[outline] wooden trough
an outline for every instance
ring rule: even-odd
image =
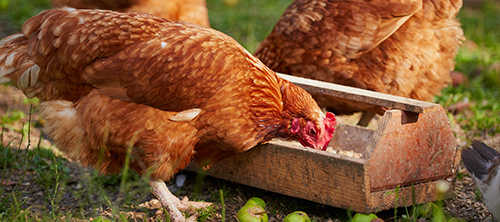
[[[330,146],[335,150],[353,151],[362,154],[361,159],[338,154],[306,148],[297,143],[275,140],[258,146],[245,153],[226,159],[213,166],[207,171],[207,175],[255,187],[344,209],[351,209],[356,212],[369,213],[394,208],[396,199],[394,189],[400,185],[398,206],[404,205],[400,198],[405,198],[407,204],[411,204],[412,196],[412,183],[417,204],[435,201],[437,197],[436,183],[441,180],[453,181],[460,160],[455,138],[451,129],[449,121],[443,108],[437,104],[410,99],[292,76],[281,74],[279,75],[310,92],[321,93],[362,102],[393,108],[383,115],[376,130],[372,130],[362,127],[338,124]],[[187,169],[195,172],[199,170],[195,164],[191,164]]]

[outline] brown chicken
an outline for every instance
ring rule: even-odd
[[[278,137],[297,140],[305,146],[325,151],[335,129],[335,116],[331,113],[324,114],[310,95],[302,89],[279,77],[230,37],[212,29],[186,23],[169,21],[142,13],[123,13],[99,10],[77,10],[70,8],[46,10],[27,20],[23,27],[23,33],[9,36],[0,41],[0,82],[12,82],[29,97],[38,97],[41,101],[41,114],[46,119],[45,132],[57,142],[59,148],[69,156],[85,165],[95,166],[103,173],[116,173],[122,168],[128,147],[132,147],[132,157],[131,168],[143,175],[150,173],[153,192],[167,209],[174,221],[183,221],[184,217],[180,211],[193,207],[202,207],[206,205],[181,201],[169,192],[163,181],[169,179],[192,160],[203,166],[209,166],[220,160],[248,150],[260,143]]]
[[[141,12],[175,21],[180,21],[189,22],[207,27],[210,27],[208,13],[205,0],[51,0],[53,7],[72,7],[80,9],[102,9],[126,12]]]
[[[376,0],[295,0],[286,10],[270,34],[261,44],[254,54],[273,71],[334,83],[420,100],[429,101],[450,81],[450,73],[454,68],[454,58],[458,51],[459,46],[464,39],[463,32],[455,18],[462,5],[462,0],[396,0],[392,1]],[[384,108],[348,100],[342,100],[331,96],[313,95],[319,105],[333,111],[337,114],[348,114],[359,111],[368,111],[383,114]]]

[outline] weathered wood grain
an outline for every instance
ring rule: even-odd
[[[455,160],[457,149],[456,141],[450,126],[444,109],[441,107],[440,111],[433,113],[421,113],[414,117],[412,113],[399,110],[390,110],[385,113],[363,156],[368,161],[366,165],[371,182],[371,191],[376,191],[394,188],[399,185],[401,186],[430,181],[451,177],[454,174]],[[408,118],[412,118],[411,122]]]
[[[354,206],[356,210],[364,210],[359,206],[365,206],[368,188],[365,182],[364,167],[365,161],[363,160],[321,151],[305,148],[298,144],[278,140],[274,140],[269,143],[260,145],[242,154],[224,160],[214,165],[207,171],[207,175],[291,196],[347,209]],[[187,169],[195,172],[199,170],[193,162]]]
[[[436,185],[441,181],[432,181],[424,183],[418,183],[413,186],[413,188],[410,186],[402,186],[398,189],[398,193],[395,188],[381,191],[370,192],[365,211],[362,212],[367,213],[376,212],[393,208],[396,206],[396,194],[398,195],[397,202],[397,207],[407,207],[412,205],[413,192],[415,195],[415,203],[420,204],[437,201],[438,195]]]
[[[332,96],[376,105],[413,112],[418,113],[424,113],[437,111],[439,108],[438,104],[422,101],[387,94],[351,87],[330,83],[299,77],[278,73],[279,76],[303,88],[307,91],[313,93],[320,93]]]

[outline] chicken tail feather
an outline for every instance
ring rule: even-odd
[[[37,82],[40,71],[40,67],[34,63],[34,62],[28,54],[28,39],[22,34],[14,34],[5,38],[0,41],[0,83],[13,82],[27,97],[31,98],[35,96],[39,87]]]
[[[483,181],[488,178],[489,170],[493,163],[495,158],[500,158],[500,153],[483,143],[478,141],[472,141],[472,148],[467,147],[462,150],[462,160],[467,170],[471,173],[476,177]]]

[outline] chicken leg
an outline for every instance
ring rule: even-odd
[[[152,193],[158,198],[160,202],[167,210],[172,221],[177,222],[192,221],[196,221],[196,214],[186,219],[181,211],[190,211],[205,208],[213,204],[212,203],[188,201],[188,199],[180,200],[169,191],[165,184],[162,180],[157,180],[151,181],[149,183],[152,189]]]

